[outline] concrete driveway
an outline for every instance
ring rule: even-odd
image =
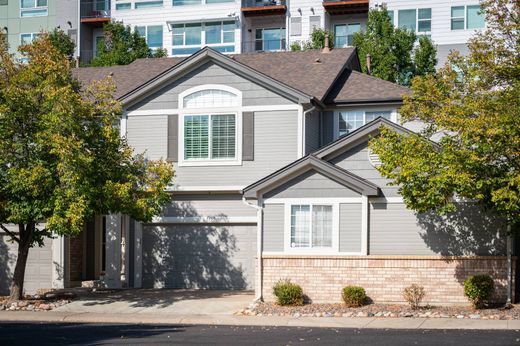
[[[247,291],[193,290],[153,289],[128,289],[124,290],[100,291],[96,292],[77,290],[78,298],[68,304],[58,308],[52,311],[82,313],[88,312],[92,313],[151,314],[186,315],[231,315],[249,305],[254,299],[254,292]]]

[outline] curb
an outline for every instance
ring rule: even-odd
[[[482,330],[520,330],[520,320],[477,320],[442,318],[394,318],[358,317],[354,318],[340,317],[301,317],[263,316],[207,315],[141,314],[115,314],[55,312],[5,312],[0,312],[0,322],[39,322],[62,323],[92,323],[123,324],[153,324],[200,325],[255,326],[300,327],[331,328],[378,329],[449,329]]]

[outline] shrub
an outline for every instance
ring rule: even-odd
[[[302,49],[301,43],[298,41],[294,41],[296,42],[291,43],[290,48],[291,51],[301,51]]]
[[[492,278],[488,275],[475,275],[467,278],[464,282],[464,292],[475,308],[480,308],[484,306],[488,301],[491,297],[494,291],[494,282]]]
[[[367,298],[364,288],[356,286],[346,286],[348,287],[344,287],[342,293],[342,297],[347,307],[360,307],[366,302]]]
[[[416,284],[412,284],[411,286],[407,287],[403,290],[403,297],[409,304],[411,308],[415,310],[419,307],[420,303],[424,297],[425,296],[425,292],[424,287],[421,286]]]
[[[284,306],[291,305],[295,306],[299,306],[303,305],[304,301],[303,293],[302,289],[299,285],[292,283],[287,279],[285,280],[280,280],[274,285],[273,289],[273,293],[277,298],[277,304]]]

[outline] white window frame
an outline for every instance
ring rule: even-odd
[[[461,32],[459,31],[477,30],[481,30],[485,28],[486,24],[485,19],[484,22],[484,27],[480,28],[468,28],[468,17],[467,19],[468,6],[477,6],[480,4],[478,3],[475,4],[457,5],[450,6],[450,31]],[[454,8],[455,7],[461,7],[464,9],[464,13],[463,17],[453,17],[451,16],[452,8]],[[452,26],[452,20],[455,19],[462,19],[464,20],[462,29],[453,29]]]
[[[321,254],[325,255],[330,254],[339,254],[339,203],[334,203],[317,200],[298,199],[293,201],[287,202],[284,205],[284,253],[307,254]],[[295,205],[307,205],[311,206],[310,211],[310,228],[311,226],[310,240],[312,245],[312,210],[313,206],[332,206],[332,247],[291,247],[291,208]]]
[[[40,33],[37,32],[33,33],[20,33],[20,45],[23,45],[24,43],[22,41],[22,36],[29,35],[31,36],[30,42],[26,43],[25,44],[30,44],[36,39],[39,34]]]
[[[224,1],[212,3],[208,3],[207,0],[199,0],[199,3],[195,4],[188,4],[178,5],[180,4],[175,5],[173,0],[170,0],[171,2],[172,7],[187,6],[191,6],[210,5],[219,5],[227,3],[232,3],[235,1]]]
[[[20,13],[20,18],[22,18],[43,17],[48,16],[48,4],[49,0],[47,0],[47,5],[45,6],[38,6],[37,4],[37,0],[35,0],[35,5],[34,7],[30,7],[22,8],[22,0],[19,0]],[[30,13],[32,11],[39,11],[42,10],[46,10],[45,14],[41,14],[32,16],[22,16],[22,12],[26,12]]]
[[[138,26],[139,27],[143,27],[145,28],[145,32],[144,36],[140,35],[140,36],[144,38],[147,44],[148,44],[148,28],[151,27],[161,27],[162,37],[162,43],[160,47],[148,47],[153,51],[155,51],[160,49],[164,49],[164,29],[163,25],[159,24],[155,24],[151,25],[135,25],[134,27],[134,31],[137,31]]]
[[[234,88],[225,85],[213,84],[208,84],[191,88],[179,94],[178,98],[179,120],[178,129],[179,127],[179,140],[178,144],[179,156],[178,166],[237,166],[242,165],[242,92]],[[235,159],[200,159],[196,160],[192,159],[185,159],[184,154],[184,122],[185,116],[192,115],[219,115],[222,114],[235,114]],[[184,108],[184,98],[193,93],[205,90],[222,90],[236,95],[239,101],[238,106],[224,107],[188,108]]]
[[[405,8],[394,10],[393,9],[394,15],[394,20],[394,26],[399,27],[399,11],[404,10],[415,10],[415,25],[416,25],[415,29],[415,33],[422,36],[427,35],[425,36],[431,35],[431,31],[433,22],[433,8],[429,7],[422,7],[420,8]],[[419,31],[419,21],[425,21],[429,19],[420,19],[419,18],[419,10],[423,10],[426,9],[430,9],[431,16],[430,16],[429,20],[430,22],[430,31]],[[395,24],[395,22],[398,24]]]
[[[253,51],[256,52],[276,52],[285,51],[287,48],[287,28],[282,26],[281,27],[277,27],[267,26],[269,27],[265,27],[255,28],[254,31]],[[263,35],[264,30],[274,30],[272,29],[284,30],[285,32],[283,36],[281,34],[280,39],[280,49],[270,50],[266,50],[265,48],[265,44],[267,40],[264,40]],[[256,46],[256,42],[261,40],[262,44],[262,49],[257,51]],[[262,34],[262,38],[257,40],[256,35],[256,34],[258,30],[261,30]],[[302,28],[302,34],[303,32],[303,26]],[[285,46],[285,49],[282,47]]]
[[[336,41],[336,35],[337,27],[340,26],[345,26],[346,28],[347,36],[345,36],[346,38],[346,45],[340,47],[338,48],[347,47],[353,47],[348,45],[348,37],[351,35],[353,38],[353,34],[350,34],[349,27],[349,26],[354,25],[359,25],[360,29],[358,32],[359,32],[363,31],[363,27],[361,22],[344,22],[340,23],[335,23],[332,28],[332,30],[334,33],[334,40]],[[334,42],[335,45],[337,43],[335,42]]]
[[[231,18],[228,20],[218,19],[212,20],[208,20],[201,22],[179,22],[169,24],[171,33],[171,52],[173,56],[189,56],[192,54],[174,54],[174,49],[185,48],[196,48],[200,49],[205,46],[213,48],[223,47],[228,46],[233,46],[234,50],[231,52],[224,52],[221,54],[235,54],[236,50],[237,34],[237,21]],[[174,45],[174,39],[175,35],[173,25],[182,25],[186,26],[188,24],[200,24],[201,30],[201,43],[193,45],[186,45],[186,35],[185,30],[182,34],[183,40],[183,45]],[[221,35],[221,43],[216,43],[206,44],[206,24],[215,22],[220,22],[222,26]],[[224,22],[234,22],[234,42],[224,42],[224,33],[229,31],[224,30]],[[164,39],[163,41],[163,47],[164,45]]]
[[[351,108],[339,109],[334,111],[333,138],[336,139],[340,138],[339,131],[339,121],[340,113],[345,112],[363,112],[363,125],[367,124],[366,123],[366,112],[391,112],[390,121],[395,122],[393,123],[398,123],[399,119],[399,114],[396,108],[382,107],[375,108]]]

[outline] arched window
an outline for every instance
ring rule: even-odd
[[[184,97],[183,102],[183,107],[188,109],[193,108],[200,108],[223,107],[230,107],[239,106],[240,101],[238,95],[232,93],[228,91],[216,89],[206,89],[204,90],[196,91]]]

